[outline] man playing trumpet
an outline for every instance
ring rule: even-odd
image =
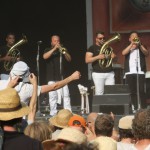
[[[60,43],[60,37],[57,35],[53,35],[51,38],[51,45],[50,47],[45,49],[43,56],[43,57],[46,61],[46,72],[47,80],[49,85],[53,84],[54,82],[62,80],[63,76],[64,78],[63,65],[65,64],[63,64],[65,60],[69,62],[71,61],[71,57],[66,48],[62,47],[62,46]],[[57,113],[57,103],[61,104],[61,99],[63,99],[64,108],[67,109],[71,110],[70,97],[68,86],[67,85],[62,88],[56,91],[53,91],[49,92],[49,97],[50,111],[50,115],[53,116]]]
[[[137,99],[140,98],[141,107],[144,108],[146,107],[145,95],[144,90],[145,77],[146,67],[145,57],[148,56],[148,51],[144,45],[140,42],[140,39],[137,32],[136,31],[132,31],[129,37],[129,40],[130,44],[124,49],[123,48],[122,55],[126,56],[125,57],[124,70],[125,70],[126,82],[129,86],[130,91],[131,95],[131,100],[133,108],[133,112],[137,110],[139,108]],[[139,93],[138,92],[137,90],[139,90]],[[138,93],[139,94],[139,98],[138,95]]]

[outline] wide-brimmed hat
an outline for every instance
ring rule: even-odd
[[[66,128],[62,129],[62,130],[58,136],[56,140],[57,141],[62,141],[71,142],[79,144],[86,143],[87,142],[87,138],[85,134],[84,134],[80,131],[76,129],[68,127],[69,128]]]
[[[86,127],[86,121],[85,120],[82,116],[78,115],[75,115],[71,117],[68,123],[69,126],[82,127]]]
[[[28,114],[29,114],[30,110],[28,106],[25,104],[20,102],[20,98],[16,90],[12,88],[6,88],[8,89],[1,90],[0,93],[0,120],[2,121],[6,121],[11,120],[13,119],[22,117]]]
[[[68,122],[73,115],[71,111],[67,109],[63,109],[59,111],[58,114],[51,118],[49,120],[51,124],[57,127],[63,128],[68,127]]]
[[[30,74],[28,65],[24,62],[23,61],[19,61],[14,64],[12,69],[11,70],[10,74],[12,77],[15,76],[20,76],[21,79],[22,77],[22,82],[29,82],[29,76]]]
[[[119,125],[117,126],[121,129],[132,129],[132,121],[134,118],[134,117],[132,114],[131,116],[127,116],[123,117],[119,120]]]

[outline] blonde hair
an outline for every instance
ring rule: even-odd
[[[24,132],[24,134],[30,137],[38,140],[42,142],[43,141],[49,139],[53,138],[52,137],[52,132],[50,127],[48,123],[44,122],[35,122],[27,126]]]

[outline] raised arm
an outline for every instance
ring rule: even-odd
[[[78,80],[81,76],[79,71],[75,71],[73,74],[63,80],[62,80],[50,85],[42,85],[41,88],[41,93],[44,93],[56,90],[63,87],[64,86],[71,82],[75,80]]]
[[[32,96],[30,100],[29,106],[30,108],[30,112],[27,119],[29,124],[34,122],[35,120],[36,109],[37,103],[37,78],[32,72],[29,76],[30,83],[33,85],[33,91]]]
[[[148,56],[149,55],[149,51],[146,49],[148,48],[146,48],[141,44],[140,46],[141,50],[145,56]]]
[[[64,55],[65,59],[69,62],[71,61],[71,56],[67,51]]]
[[[50,49],[48,50],[50,51],[45,52],[43,55],[43,59],[47,59],[51,57],[55,50],[56,51],[57,50],[56,45],[54,48]]]
[[[129,45],[124,49],[123,48],[122,55],[126,55],[132,50],[133,44],[132,43]]]

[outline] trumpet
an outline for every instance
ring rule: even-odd
[[[67,53],[67,49],[61,45],[59,47],[59,51],[60,53],[65,55]]]
[[[140,39],[137,37],[136,36],[133,40],[134,43],[138,45],[140,44]]]

